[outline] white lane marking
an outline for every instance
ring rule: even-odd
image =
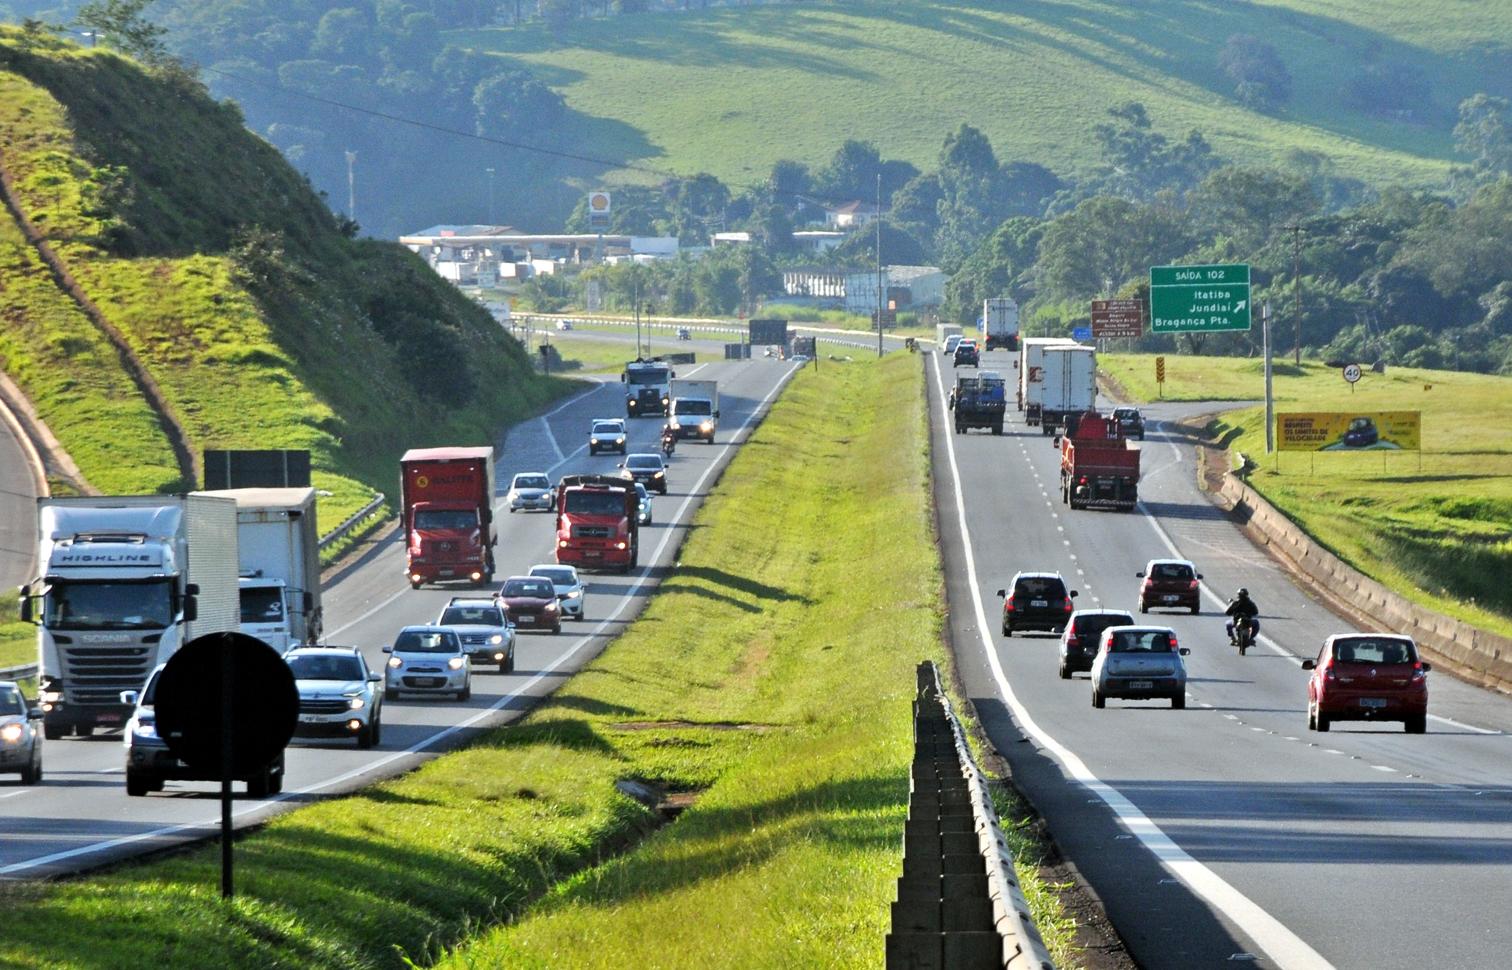
[[[1370,765],[1371,768],[1378,771],[1390,773],[1397,773],[1397,770],[1389,766],[1381,765]]]
[[[558,459],[564,459],[563,453],[550,426],[550,422],[547,420],[546,416],[542,416],[539,420],[550,444]]]
[[[317,783],[283,793],[233,813],[234,820],[266,809],[268,805],[319,791],[376,771],[402,758],[419,753],[448,737],[474,726],[519,697],[527,695],[530,689],[553,673],[614,622],[650,580],[650,569],[662,556],[677,530],[669,527],[654,552],[650,564],[639,568],[634,586],[620,596],[620,604],[589,633],[585,634],[569,649],[519,687],[465,720],[446,728],[386,757]],[[186,832],[213,828],[219,820],[218,816],[202,821],[184,823],[82,846],[0,867],[0,875],[22,872],[72,858],[152,839],[169,837]],[[763,407],[786,385],[798,368],[793,366],[745,419],[718,454],[718,458],[724,457]],[[719,463],[712,460],[677,510],[676,519],[684,514]]]
[[[1174,558],[1186,558],[1154,515],[1149,512],[1142,500],[1136,505],[1139,511],[1154,530],[1159,538]],[[1428,719],[1480,734],[1493,735],[1504,734],[1499,730],[1482,728],[1429,713]],[[1302,659],[1299,655],[1281,646],[1266,634],[1262,633],[1256,637],[1257,642],[1266,647],[1278,655],[1296,660]],[[1200,588],[1210,601],[1219,607],[1226,607],[1226,602],[1204,581],[1200,581]],[[1164,432],[1159,433],[1175,450],[1176,445],[1165,436]]]
[[[1118,790],[1097,778],[1080,758],[1041,728],[1018,698],[1006,676],[991,637],[977,577],[973,545],[965,514],[965,504],[953,440],[945,437],[970,592],[979,626],[978,633],[997,686],[1021,728],[1057,759],[1071,778],[1098,796],[1164,867],[1198,895],[1220,910],[1263,949],[1280,968],[1332,968],[1330,964],[1297,935],[1206,866],[1190,856]],[[938,360],[935,364],[936,385],[943,407],[945,392]]]

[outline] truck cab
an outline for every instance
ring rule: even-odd
[[[670,405],[668,425],[677,435],[679,439],[696,438],[712,444],[717,430],[719,413],[718,388],[717,382],[712,380],[685,380],[671,381],[672,400]]]
[[[460,581],[482,584],[492,582],[497,535],[493,512],[495,488],[494,456],[492,447],[412,449],[401,458],[401,492],[407,551],[406,572],[413,589],[427,582]]]
[[[621,477],[598,475],[574,475],[561,478],[557,495],[556,558],[557,563],[586,568],[616,569],[624,573],[638,565],[638,496],[631,482]]]
[[[619,380],[625,384],[626,398],[626,412],[628,417],[652,414],[663,416],[668,415],[671,398],[670,381],[676,375],[661,358],[639,359],[627,362]]]

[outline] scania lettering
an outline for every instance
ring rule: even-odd
[[[203,493],[181,495],[45,498],[38,502],[40,576],[22,588],[21,616],[38,624],[39,691],[46,738],[90,734],[97,727],[122,727],[132,709],[120,699],[122,691],[141,691],[149,673],[195,636],[239,628],[236,504],[231,498]]]

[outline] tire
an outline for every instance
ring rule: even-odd
[[[1193,615],[1200,615],[1200,604],[1195,604],[1190,607],[1190,613]]]
[[[60,740],[64,735],[64,730],[55,724],[50,724],[44,720],[43,729],[44,736],[46,740]]]
[[[1004,623],[1002,627],[1003,636],[1010,637],[1014,635],[1013,627],[1009,623]]]
[[[273,792],[274,785],[272,772],[269,768],[260,776],[247,781],[247,793],[249,798],[263,799],[268,798]]]
[[[501,663],[500,668],[501,672],[508,673],[513,673],[515,670],[515,655],[512,647],[507,655],[505,660]]]
[[[129,797],[141,797],[146,795],[153,787],[150,781],[131,771],[126,772],[126,792]]]
[[[458,702],[465,702],[471,699],[471,690],[470,684],[458,692],[457,698]]]
[[[270,794],[276,795],[281,793],[283,789],[284,779],[284,773],[281,771],[276,774],[272,775],[269,782],[269,786]]]
[[[1315,715],[1315,729],[1320,732],[1328,732],[1331,725],[1331,720],[1329,716],[1318,710]]]
[[[420,590],[422,583],[412,581],[410,584],[413,590]]]
[[[374,712],[374,717],[372,723],[372,742],[375,746],[381,743],[382,733],[381,706]]]
[[[372,723],[369,724],[359,729],[356,739],[358,748],[362,750],[367,750],[372,748],[375,742]]]
[[[1184,694],[1176,695],[1171,697],[1171,708],[1174,710],[1184,710],[1186,705]]]
[[[517,508],[512,505],[510,505],[507,511],[511,514],[517,513]]]
[[[1426,733],[1426,714],[1409,716],[1406,720],[1404,726],[1405,732],[1411,734],[1422,734]]]
[[[74,727],[74,736],[82,738],[92,737],[94,731],[94,725],[88,725],[76,724]]]
[[[20,773],[20,780],[23,785],[34,785],[39,783],[42,779],[42,763],[40,757],[34,757],[33,761]]]
[[[1241,657],[1246,655],[1248,647],[1248,645],[1242,642],[1238,645],[1238,652]]]
[[[1071,672],[1066,664],[1063,661],[1058,668],[1058,675],[1060,679],[1065,680],[1071,679]]]
[[[1310,731],[1317,731],[1316,720],[1316,715],[1311,705],[1309,705],[1307,716],[1307,729]]]
[[[1096,709],[1104,709],[1106,701],[1100,692],[1094,687],[1092,695],[1092,706]]]
[[[1142,600],[1139,604],[1139,612],[1146,615],[1149,611],[1149,606]]]
[[[1003,426],[1000,421],[994,423],[992,426],[992,434],[995,436],[999,436],[1002,434]]]
[[[387,691],[387,698],[398,701],[402,696],[402,692],[397,689],[392,689]]]

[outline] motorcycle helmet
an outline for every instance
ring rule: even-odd
[[[1240,587],[1237,592],[1238,597],[1247,597],[1249,593],[1248,589],[1244,587]]]

